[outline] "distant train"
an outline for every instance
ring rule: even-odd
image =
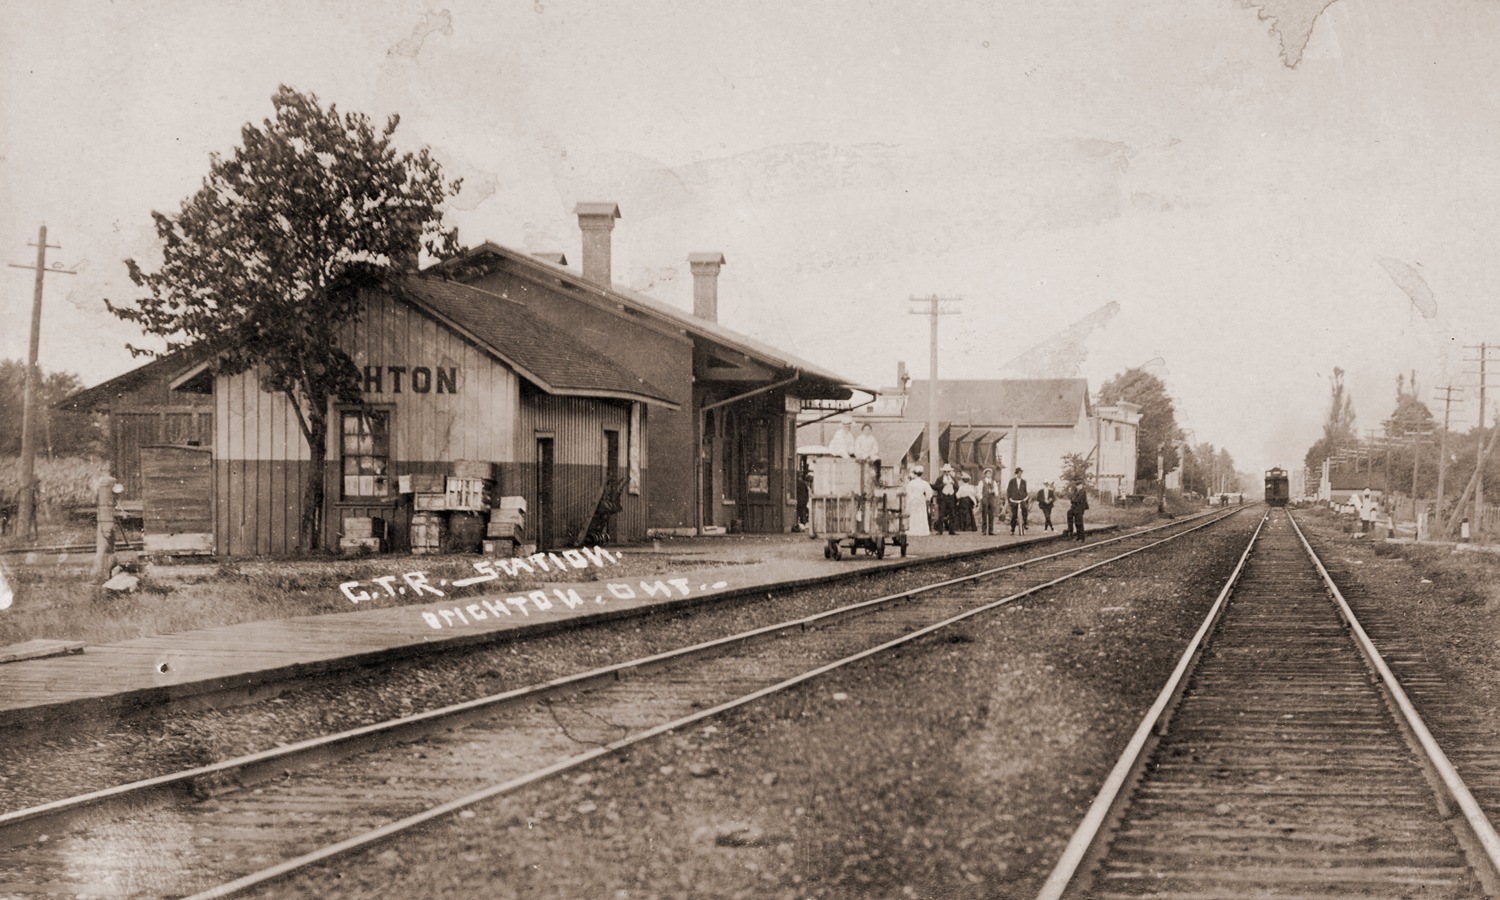
[[[1274,507],[1285,507],[1289,500],[1289,479],[1286,471],[1278,467],[1268,470],[1265,475],[1265,500],[1268,505]]]

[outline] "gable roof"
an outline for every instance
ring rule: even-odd
[[[1085,378],[1061,378],[1057,379],[941,380],[937,382],[937,418],[941,421],[967,425],[1004,427],[1013,424],[1024,426],[1075,426],[1081,415],[1091,415],[1087,382]],[[914,381],[910,384],[904,419],[924,421],[928,415],[930,381]]]
[[[680,407],[666,393],[619,364],[527,311],[524,306],[485,291],[442,279],[408,275],[393,278],[389,284],[396,294],[433,318],[473,340],[481,348],[545,392],[563,396],[605,397],[653,403],[675,409]],[[74,394],[57,404],[57,409],[80,410],[101,407],[117,396],[137,390],[161,377],[173,383],[187,375],[200,376],[211,356],[202,344],[151,361],[96,386]],[[193,377],[184,385],[171,385],[176,389],[204,392],[201,378]]]
[[[656,299],[615,284],[607,290],[583,278],[579,270],[488,241],[458,255],[429,267],[426,272],[436,271],[461,282],[473,281],[492,270],[486,265],[485,256],[501,260],[545,278],[562,279],[574,287],[604,295],[612,303],[622,304],[684,331],[689,335],[744,354],[756,362],[775,368],[796,370],[800,374],[833,387],[876,394],[875,390],[852,381],[801,358]]]
[[[192,393],[212,393],[211,384],[195,378],[186,384],[175,383],[185,375],[202,365],[210,356],[201,345],[154,358],[144,364],[94,386],[75,393],[53,405],[57,410],[80,411],[97,409],[108,405],[110,401],[122,395],[139,391],[158,379],[163,380],[169,389],[186,391]]]
[[[568,396],[610,397],[654,403],[675,409],[679,407],[666,393],[618,363],[529,312],[524,305],[492,293],[441,278],[406,275],[392,280],[392,286],[401,298],[473,340],[476,344],[547,393]]]

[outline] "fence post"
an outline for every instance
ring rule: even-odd
[[[115,487],[115,480],[108,476],[101,476],[97,483],[97,540],[93,574],[96,581],[102,582],[110,578],[114,563]]]

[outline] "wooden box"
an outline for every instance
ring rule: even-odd
[[[445,517],[428,513],[418,513],[413,515],[410,530],[412,553],[417,554],[425,554],[436,553],[440,551],[446,531]]]
[[[413,474],[409,476],[413,493],[443,493],[446,489],[446,476],[441,474]]]
[[[512,538],[519,539],[524,536],[524,526],[519,523],[501,522],[492,521],[487,525],[486,536],[492,538]]]
[[[495,477],[495,464],[487,461],[457,460],[452,463],[454,477],[462,479],[478,479],[488,481],[493,481]]]
[[[448,509],[478,512],[484,510],[484,501],[485,485],[483,479],[461,478],[448,478],[446,484],[446,503]]]

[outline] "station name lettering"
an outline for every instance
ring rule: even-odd
[[[457,394],[459,367],[395,366],[367,366],[363,367],[363,393],[386,393],[385,388],[389,384],[391,394],[401,394],[405,390],[413,393],[424,394],[431,392]]]

